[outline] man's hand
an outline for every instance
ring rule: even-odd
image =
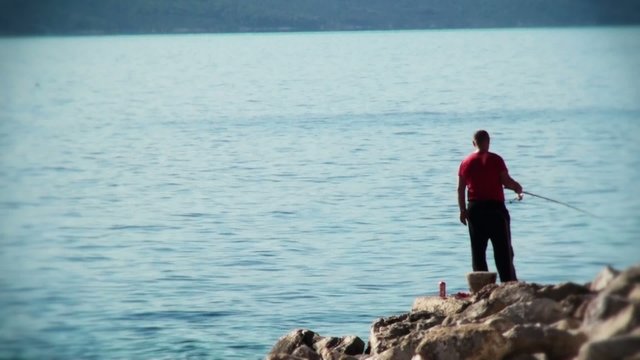
[[[458,204],[460,211],[460,222],[466,226],[467,224],[467,218],[466,203],[466,180],[463,175],[459,175],[458,180],[458,186],[457,190],[458,196]]]
[[[521,199],[523,191],[523,189],[521,185],[519,183],[515,182],[513,190],[518,196]]]

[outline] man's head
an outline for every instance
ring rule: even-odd
[[[488,151],[490,146],[490,137],[487,131],[483,130],[479,130],[474,133],[473,140],[473,145],[480,151]]]

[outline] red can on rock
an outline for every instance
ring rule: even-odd
[[[439,296],[442,298],[446,298],[446,284],[444,281],[440,281],[439,284]]]

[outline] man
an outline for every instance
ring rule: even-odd
[[[490,238],[493,247],[496,266],[501,282],[517,281],[513,260],[514,255],[511,244],[510,221],[509,213],[505,205],[503,186],[514,191],[521,200],[523,191],[520,184],[509,176],[508,170],[503,159],[497,154],[489,152],[490,142],[490,136],[485,130],[478,130],[473,137],[473,144],[476,150],[465,158],[460,165],[458,177],[458,201],[460,212],[460,220],[464,225],[468,225],[471,243],[472,255],[472,266],[474,271],[488,271],[486,259],[486,249]],[[468,190],[468,208],[465,199],[465,190]]]

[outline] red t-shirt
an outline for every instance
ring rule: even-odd
[[[500,179],[500,174],[507,170],[505,162],[499,155],[489,152],[474,152],[466,157],[462,162],[459,169],[459,176],[464,176],[468,190],[468,200],[486,200],[505,201],[502,183]]]

